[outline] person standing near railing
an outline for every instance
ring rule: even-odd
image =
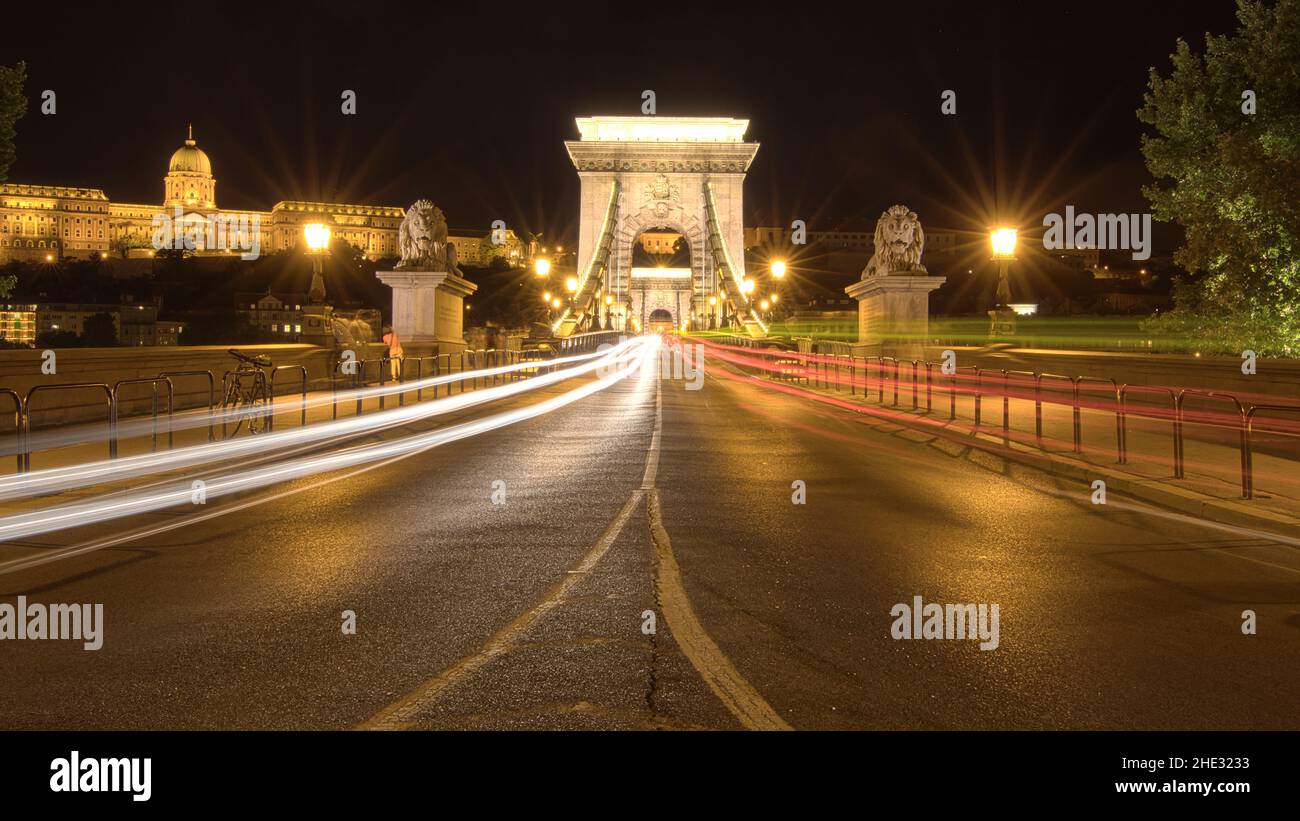
[[[401,376],[403,351],[398,335],[390,325],[385,325],[382,339],[388,348],[389,366],[393,381],[400,381]]]

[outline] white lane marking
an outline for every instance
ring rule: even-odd
[[[477,653],[465,657],[426,681],[358,726],[357,730],[400,730],[413,726],[420,714],[428,709],[451,686],[481,668],[495,657],[520,644],[520,640],[539,619],[558,605],[572,588],[591,571],[612,546],[643,495],[643,489],[636,489],[614,519],[574,568],[567,570],[563,579],[546,593],[542,600],[531,609],[493,634]],[[646,476],[654,476],[648,459]],[[647,346],[652,354],[654,346]],[[652,437],[652,444],[658,440]]]
[[[654,582],[668,623],[680,648],[713,692],[746,729],[783,730],[792,729],[745,679],[706,632],[689,604],[678,566],[660,516],[656,483],[662,434],[662,388],[656,376],[655,421],[641,487],[634,491],[617,515],[580,562],[531,609],[494,633],[478,652],[451,665],[357,727],[362,730],[398,730],[410,728],[447,690],[482,668],[494,658],[518,646],[529,630],[564,600],[569,591],[593,569],[613,545],[641,498],[646,497],[657,566]]]
[[[662,389],[657,383],[655,425],[642,490],[646,492],[648,519],[656,563],[654,583],[674,640],[711,690],[747,730],[793,730],[744,677],[704,629],[689,601],[671,543],[662,520],[658,491],[653,487],[657,472],[662,426]]]
[[[630,497],[614,519],[583,557],[578,566],[548,591],[541,601],[492,635],[478,652],[459,661],[422,684],[357,727],[363,730],[398,730],[408,728],[449,688],[481,668],[494,658],[510,650],[539,620],[562,602],[572,588],[583,580],[586,573],[593,569],[614,543],[642,497],[642,491],[637,489]]]

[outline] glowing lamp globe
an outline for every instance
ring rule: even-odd
[[[329,226],[321,223],[312,223],[304,225],[304,239],[310,252],[315,253],[321,253],[327,251],[329,247],[331,234]]]
[[[1010,228],[998,228],[991,231],[990,236],[994,259],[1005,260],[1014,258],[1017,241],[1017,230]]]

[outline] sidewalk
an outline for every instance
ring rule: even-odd
[[[1069,383],[1043,381],[1041,439],[1038,434],[1032,376],[1011,377],[1004,410],[1001,375],[987,375],[979,387],[980,425],[975,424],[977,384],[970,372],[959,372],[954,401],[951,378],[934,371],[928,399],[924,368],[918,372],[914,398],[910,364],[900,371],[896,402],[892,368],[886,372],[882,401],[879,376],[874,366],[865,375],[859,366],[851,376],[847,366],[814,372],[800,368],[796,355],[782,356],[781,374],[759,373],[752,363],[760,359],[774,363],[778,359],[726,351],[727,357],[742,357],[742,372],[856,406],[882,420],[952,438],[1057,475],[1078,479],[1086,487],[1095,479],[1105,480],[1107,489],[1213,521],[1300,535],[1300,434],[1295,417],[1260,417],[1261,426],[1252,438],[1253,498],[1243,499],[1243,466],[1238,417],[1211,399],[1188,401],[1183,432],[1183,476],[1176,479],[1172,405],[1169,395],[1142,393],[1130,396],[1124,424],[1127,458],[1121,465],[1116,403],[1109,384],[1085,384],[1080,390],[1079,449],[1075,452],[1072,398]],[[1269,433],[1272,427],[1286,427],[1286,433]]]

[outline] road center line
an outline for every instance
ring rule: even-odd
[[[539,620],[562,602],[570,590],[584,579],[615,542],[643,495],[643,490],[637,489],[632,494],[617,515],[574,569],[547,592],[542,601],[495,633],[477,653],[463,659],[422,684],[357,727],[364,730],[399,730],[411,727],[421,713],[428,709],[446,690],[481,668],[497,656],[510,650]]]
[[[662,390],[657,383],[655,424],[642,490],[646,492],[648,521],[656,563],[654,581],[664,613],[676,643],[712,691],[747,730],[793,730],[743,676],[706,632],[691,606],[667,532],[663,524],[658,491],[654,486],[658,466],[662,424]]]
[[[689,602],[661,515],[656,486],[662,430],[662,389],[657,377],[655,381],[655,420],[641,486],[633,492],[613,520],[580,561],[530,609],[493,634],[477,653],[461,659],[356,727],[360,730],[400,730],[410,728],[449,688],[461,682],[500,655],[513,649],[539,620],[562,603],[570,591],[591,571],[611,548],[643,497],[647,500],[650,533],[656,561],[654,582],[667,620],[677,644],[711,690],[747,730],[787,730],[792,729],[744,678],[703,628]]]

